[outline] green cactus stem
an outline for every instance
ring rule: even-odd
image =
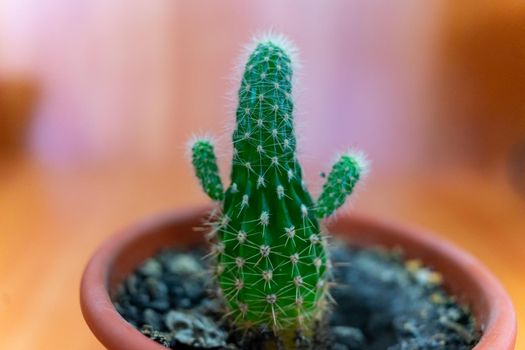
[[[206,193],[214,200],[221,201],[222,211],[216,223],[217,243],[214,248],[217,259],[217,270],[220,287],[228,306],[231,319],[240,327],[266,326],[277,331],[304,329],[325,309],[328,289],[329,265],[326,249],[326,239],[321,231],[319,219],[331,215],[352,191],[364,168],[359,158],[345,154],[335,163],[316,205],[302,180],[302,171],[297,159],[293,118],[292,79],[292,64],[290,53],[282,39],[267,38],[257,42],[247,61],[238,95],[239,102],[236,114],[236,127],[233,133],[233,157],[230,186],[223,195],[212,145],[208,140],[197,140],[192,146],[195,171]]]

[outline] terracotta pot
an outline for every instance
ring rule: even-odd
[[[516,322],[514,310],[510,299],[500,284],[483,265],[468,254],[448,243],[428,233],[357,216],[343,216],[329,226],[330,231],[353,244],[363,246],[380,245],[390,247],[401,247],[409,258],[420,258],[427,265],[442,273],[446,288],[463,302],[470,305],[483,332],[481,340],[474,349],[479,350],[514,350],[516,331]],[[83,275],[80,292],[81,307],[85,320],[95,335],[108,350],[165,350],[165,348],[144,336],[121,317],[113,306],[110,297],[116,286],[139,264],[162,248],[169,247],[188,247],[203,244],[203,232],[195,232],[194,228],[200,226],[207,209],[197,208],[174,214],[162,216],[132,227],[111,238],[100,247],[90,261]]]

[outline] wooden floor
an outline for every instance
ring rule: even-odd
[[[97,246],[106,238],[120,228],[155,213],[172,210],[206,201],[191,177],[191,170],[185,165],[175,163],[161,166],[142,164],[138,166],[113,166],[72,170],[48,168],[26,159],[17,159],[0,166],[0,349],[13,350],[62,349],[93,350],[102,349],[85,324],[79,309],[78,294],[79,281],[84,265]],[[481,176],[471,172],[458,170],[439,176],[422,176],[412,179],[403,179],[374,177],[354,202],[351,209],[429,228],[466,249],[481,260],[498,276],[513,298],[521,324],[525,323],[525,201],[513,192],[503,176]],[[518,349],[525,349],[525,336],[518,338]]]

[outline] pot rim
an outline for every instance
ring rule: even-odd
[[[356,214],[341,216],[327,225],[333,232],[362,231],[368,234],[348,237],[341,235],[337,237],[361,246],[381,245],[388,247],[410,247],[423,254],[416,254],[425,265],[433,267],[436,271],[447,270],[457,280],[467,279],[467,285],[473,294],[478,296],[480,300],[463,299],[472,306],[475,316],[482,331],[482,336],[473,350],[514,349],[517,325],[515,312],[510,298],[500,283],[483,264],[468,253],[449,242],[425,230],[420,229]],[[165,350],[165,347],[149,339],[125,320],[116,310],[111,300],[108,288],[111,270],[117,258],[136,240],[160,227],[191,221],[204,217],[210,207],[199,206],[171,213],[166,213],[154,216],[138,224],[130,226],[103,242],[88,262],[83,274],[80,287],[80,303],[83,316],[90,329],[103,345],[110,349],[145,350]],[[447,284],[448,274],[443,272],[446,288],[461,299],[461,290],[455,289],[453,284]],[[415,256],[408,253],[407,257]]]

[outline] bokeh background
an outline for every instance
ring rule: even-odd
[[[300,49],[301,68],[298,75],[296,119],[300,130],[301,157],[314,193],[320,186],[319,172],[328,170],[333,154],[355,146],[365,151],[372,161],[372,172],[363,189],[346,209],[430,229],[474,254],[498,276],[513,298],[520,323],[525,323],[525,70],[525,4],[521,1],[298,1],[269,1],[75,0],[0,0],[0,349],[102,349],[83,322],[78,305],[78,285],[82,269],[93,250],[114,231],[152,214],[207,202],[195,182],[185,154],[185,142],[195,132],[208,131],[220,141],[222,174],[228,176],[228,126],[233,117],[237,71],[242,46],[256,33],[270,29],[286,34]],[[519,334],[517,349],[525,349],[525,337]]]

